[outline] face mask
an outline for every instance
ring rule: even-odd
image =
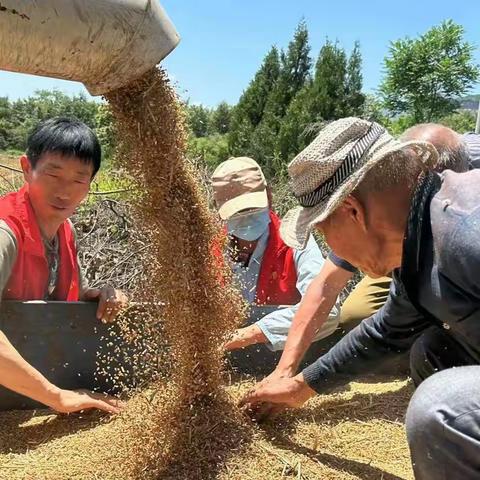
[[[232,235],[240,239],[247,241],[254,241],[261,237],[268,227],[270,220],[268,208],[263,209],[248,213],[235,215],[227,221],[227,231],[229,235]]]

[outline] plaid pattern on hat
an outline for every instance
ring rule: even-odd
[[[433,145],[426,142],[417,141],[401,142],[395,139],[379,124],[354,117],[350,117],[335,121],[326,126],[311,143],[293,159],[288,168],[293,192],[301,206],[288,212],[281,224],[281,236],[289,246],[300,249],[304,247],[314,226],[328,217],[359,184],[370,169],[390,155],[405,148],[413,148],[424,162],[431,161],[433,156],[436,162],[438,155]]]

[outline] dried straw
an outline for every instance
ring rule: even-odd
[[[412,388],[406,381],[390,381],[382,383],[351,383],[349,389],[340,393],[315,397],[301,410],[285,414],[266,425],[258,426],[252,425],[238,414],[235,408],[236,401],[252,384],[252,380],[235,383],[226,390],[225,403],[217,402],[213,417],[203,411],[185,426],[190,436],[188,451],[193,460],[187,470],[184,462],[170,464],[169,468],[155,478],[182,480],[248,480],[306,479],[339,480],[363,479],[408,480],[413,479],[403,424],[403,418]],[[12,480],[38,479],[47,480],[87,479],[116,480],[131,480],[144,477],[154,478],[146,464],[143,472],[136,472],[135,441],[132,435],[136,428],[149,426],[154,410],[162,408],[162,403],[168,395],[169,387],[162,390],[146,391],[129,401],[127,412],[116,418],[102,417],[96,413],[68,416],[57,416],[48,411],[28,412],[12,412],[0,414],[0,478]],[[142,438],[148,438],[149,432],[145,431]],[[198,439],[208,439],[204,444]],[[131,456],[124,455],[130,450]]]

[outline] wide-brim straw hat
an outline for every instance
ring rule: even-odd
[[[426,164],[437,164],[439,154],[431,143],[420,141],[410,141],[404,142],[397,140],[387,132],[385,128],[377,123],[353,117],[349,117],[335,121],[327,125],[309,145],[293,159],[288,168],[293,192],[301,206],[294,208],[287,213],[281,224],[281,235],[286,244],[294,248],[303,249],[313,228],[324,220],[340,206],[344,199],[356,189],[368,171],[394,153],[407,149],[414,149],[420,161]]]

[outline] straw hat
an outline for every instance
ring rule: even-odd
[[[289,211],[281,223],[281,235],[286,244],[297,249],[304,248],[310,233],[316,224],[324,220],[340,206],[343,201],[361,182],[367,172],[390,154],[408,148],[413,148],[422,162],[435,164],[439,158],[437,152],[431,143],[420,141],[401,142],[395,139],[379,124],[354,117],[350,117],[335,121],[326,126],[311,143],[293,159],[288,168],[293,192],[301,206]]]
[[[259,165],[252,159],[248,157],[236,157],[223,162],[217,167],[212,176],[211,180],[214,198],[220,216],[223,220],[227,220],[235,214],[243,210],[257,208],[264,208],[268,207],[267,184],[263,173]]]

